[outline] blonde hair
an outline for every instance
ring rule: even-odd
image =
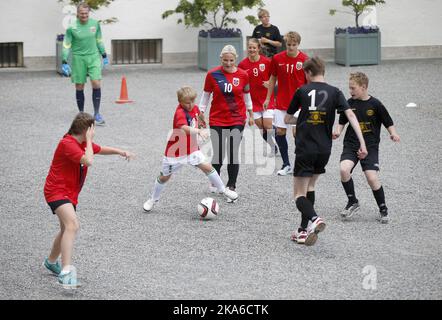
[[[301,42],[301,37],[299,33],[294,31],[291,31],[286,34],[285,33],[284,39],[286,43],[290,42],[294,42],[298,44],[302,43]]]
[[[231,54],[235,56],[236,59],[238,57],[237,52],[234,46],[232,45],[227,45],[225,46],[224,46],[220,54],[220,57],[221,59],[224,54]]]
[[[78,4],[77,9],[77,14],[80,10],[81,9],[88,9],[89,12],[90,10],[90,6],[85,2],[81,2],[83,3]]]
[[[182,102],[184,99],[189,98],[193,101],[196,99],[197,95],[197,93],[192,87],[188,86],[182,86],[177,92],[177,97],[179,102]]]
[[[364,84],[367,89],[368,87],[369,80],[366,74],[362,72],[356,72],[354,73],[350,73],[350,75],[349,80],[352,81],[356,82],[359,86],[363,86],[364,86]]]
[[[268,16],[270,15],[268,10],[264,9],[265,8],[260,8],[258,11],[258,18],[260,18],[265,15],[269,15]]]
[[[250,42],[251,42],[257,45],[259,49],[260,47],[261,49],[261,45],[258,39],[254,38],[249,38],[248,41],[248,46]]]

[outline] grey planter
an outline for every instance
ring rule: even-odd
[[[198,37],[198,68],[205,70],[209,70],[215,67],[220,65],[220,53],[224,46],[228,44],[233,45],[236,50],[238,55],[237,62],[241,61],[244,57],[243,42],[243,38],[242,37],[222,38]]]
[[[376,33],[358,34],[353,34],[345,33],[335,34],[335,63],[341,65],[349,66],[358,65],[375,65],[380,63],[381,59],[381,32]]]

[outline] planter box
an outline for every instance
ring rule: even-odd
[[[345,33],[335,34],[335,63],[341,65],[349,66],[358,65],[375,65],[380,63],[381,59],[381,32],[362,34],[351,34]]]
[[[244,58],[243,41],[242,35],[241,37],[227,38],[218,38],[202,37],[198,37],[198,68],[205,70],[209,70],[215,67],[220,65],[220,58],[219,56],[221,51],[225,45],[229,44],[234,46],[236,50],[238,55],[237,61],[238,63]]]

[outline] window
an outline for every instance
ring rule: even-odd
[[[139,64],[162,63],[162,39],[140,39],[138,40],[112,40],[112,64]]]
[[[23,43],[19,42],[14,43],[0,43],[0,68],[13,67],[23,67]]]

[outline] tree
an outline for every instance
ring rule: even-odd
[[[359,21],[358,21],[361,14],[370,6],[375,6],[379,4],[385,4],[385,0],[342,0],[342,6],[351,8],[351,12],[346,11],[342,11],[334,9],[330,9],[329,13],[333,16],[336,12],[340,12],[354,15],[355,19],[356,27],[359,28]]]
[[[76,6],[83,2],[87,3],[91,9],[92,10],[97,10],[101,7],[106,7],[110,5],[114,0],[68,0],[69,4]],[[104,20],[100,20],[101,23],[106,24],[117,22],[119,20],[115,17],[112,17]],[[58,2],[65,2],[65,0],[58,0]]]
[[[239,12],[245,8],[251,9],[258,6],[262,7],[265,4],[260,0],[194,0],[193,2],[185,0],[180,0],[178,6],[173,10],[168,10],[162,13],[162,18],[164,19],[174,14],[183,14],[183,18],[178,18],[177,23],[183,23],[187,27],[195,27],[206,26],[212,28],[222,29],[227,27],[230,24],[236,24],[238,19],[231,18],[231,14]],[[245,17],[252,25],[258,25],[258,20],[253,16],[247,16]]]

